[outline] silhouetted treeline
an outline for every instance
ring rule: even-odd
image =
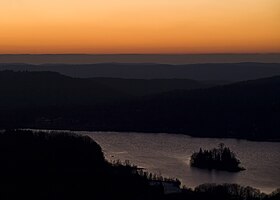
[[[214,148],[210,150],[203,150],[200,148],[199,152],[196,152],[192,154],[190,161],[190,165],[193,167],[208,169],[225,170],[225,171],[236,172],[243,170],[245,169],[239,166],[240,162],[236,157],[234,153],[227,147],[226,147],[221,143],[218,148]]]
[[[247,186],[248,187],[241,186],[237,184],[224,184],[220,185],[216,184],[203,184],[199,186],[198,186],[194,189],[183,189],[181,193],[179,194],[173,194],[167,195],[162,199],[169,200],[187,200],[185,199],[192,200],[278,200],[280,196],[280,190],[278,189],[268,195],[261,192],[257,189]]]
[[[263,63],[245,62],[243,63],[214,63],[177,65],[149,63],[109,63],[87,64],[44,64],[40,65],[8,63],[0,63],[0,70],[30,71],[47,71],[58,72],[64,75],[80,78],[88,78],[99,77],[114,78],[137,79],[187,79],[209,81],[207,80],[218,81],[242,81],[280,75],[280,63]]]

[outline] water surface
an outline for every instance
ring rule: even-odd
[[[108,160],[119,160],[123,161],[128,160],[132,163],[144,168],[150,172],[156,173],[168,177],[175,177],[180,179],[183,185],[190,187],[194,187],[200,184],[207,183],[237,183],[246,186],[251,186],[259,189],[264,192],[269,193],[277,188],[280,188],[280,143],[260,142],[255,142],[243,140],[229,139],[195,138],[184,135],[170,134],[125,133],[107,132],[82,132],[87,134],[95,140],[102,148]],[[233,173],[217,171],[212,171],[193,168],[189,167],[189,160],[191,155],[194,151],[198,151],[200,147],[205,148],[210,148],[217,147],[218,143],[223,143],[236,153],[237,157],[241,160],[241,165],[247,169],[237,173]]]

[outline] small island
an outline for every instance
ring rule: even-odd
[[[200,148],[199,152],[196,152],[192,154],[190,162],[191,167],[195,167],[205,169],[212,169],[225,171],[234,172],[238,172],[244,170],[245,170],[245,168],[238,166],[240,165],[240,161],[236,158],[235,154],[227,147],[222,143],[220,143],[218,148],[216,148],[209,150],[203,150]]]

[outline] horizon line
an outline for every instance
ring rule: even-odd
[[[13,55],[96,55],[100,56],[105,55],[276,55],[280,54],[280,52],[261,53],[237,53],[231,52],[233,53],[12,53],[4,54],[0,53],[0,56]]]

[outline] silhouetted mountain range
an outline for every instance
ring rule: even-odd
[[[16,127],[62,129],[87,130],[120,131],[162,132],[179,133],[202,137],[225,137],[244,138],[260,140],[279,140],[280,124],[280,76],[273,77],[206,88],[204,83],[188,80],[152,80],[148,81],[140,80],[106,79],[89,79],[71,78],[52,72],[16,72],[6,71],[0,73],[0,91],[1,95],[0,104],[0,127]],[[201,89],[189,89],[201,86]],[[158,88],[158,84],[164,86]],[[165,88],[164,83],[169,85]],[[149,90],[153,87],[157,89]]]
[[[186,64],[209,63],[230,63],[251,62],[274,63],[280,63],[280,53],[250,54],[236,54],[230,53],[216,54],[210,53],[212,54],[0,54],[0,63],[22,63],[37,64],[52,63],[75,64],[88,64],[109,62],[128,63],[151,63],[174,64]]]
[[[133,79],[111,78],[91,78],[91,80],[116,90],[121,91],[128,94],[136,96],[141,96],[157,94],[165,92],[169,92],[175,90],[186,90],[202,88],[206,88],[229,83],[224,81],[198,81],[187,79]]]
[[[221,84],[223,82],[207,81],[197,81],[185,79],[155,79],[151,80],[141,79],[100,78],[90,78],[86,79],[78,78],[73,78],[62,75],[56,72],[24,72],[2,71],[0,74],[0,92],[2,95],[0,102],[0,106],[33,105],[43,106],[80,105],[93,105],[99,103],[103,104],[109,101],[128,99],[137,96],[141,96],[161,93],[181,89],[185,90],[190,89],[205,88]]]
[[[109,101],[125,99],[130,97],[130,95],[114,89],[90,79],[85,79],[73,78],[62,75],[55,72],[20,72],[4,71],[0,73],[0,94],[1,92],[0,105],[3,108],[11,107],[18,108],[16,107],[40,106],[74,106],[83,105],[81,106],[92,105],[101,103],[103,104]]]
[[[184,90],[174,91],[157,95],[151,96],[136,100],[130,104],[126,104],[114,111],[114,113],[120,113],[115,123],[111,124],[126,124],[127,130],[141,131],[148,132],[152,131],[157,132],[173,132],[189,134],[194,136],[247,138],[254,139],[279,139],[280,123],[279,124],[280,114],[280,76],[243,82],[241,82],[229,85],[213,87],[214,88],[192,90],[188,91]]]
[[[45,64],[41,65],[21,64],[0,64],[0,70],[30,71],[51,71],[60,73],[68,76],[81,78],[104,77],[116,78],[135,79],[185,79],[202,80],[206,81],[210,80],[221,81],[238,81],[262,78],[271,76],[280,75],[280,64],[274,63],[231,63],[224,64],[220,63],[216,64],[198,64],[180,65],[158,64],[154,64],[148,63],[144,64],[122,63],[102,63],[100,64],[77,64],[73,65],[69,64]]]

